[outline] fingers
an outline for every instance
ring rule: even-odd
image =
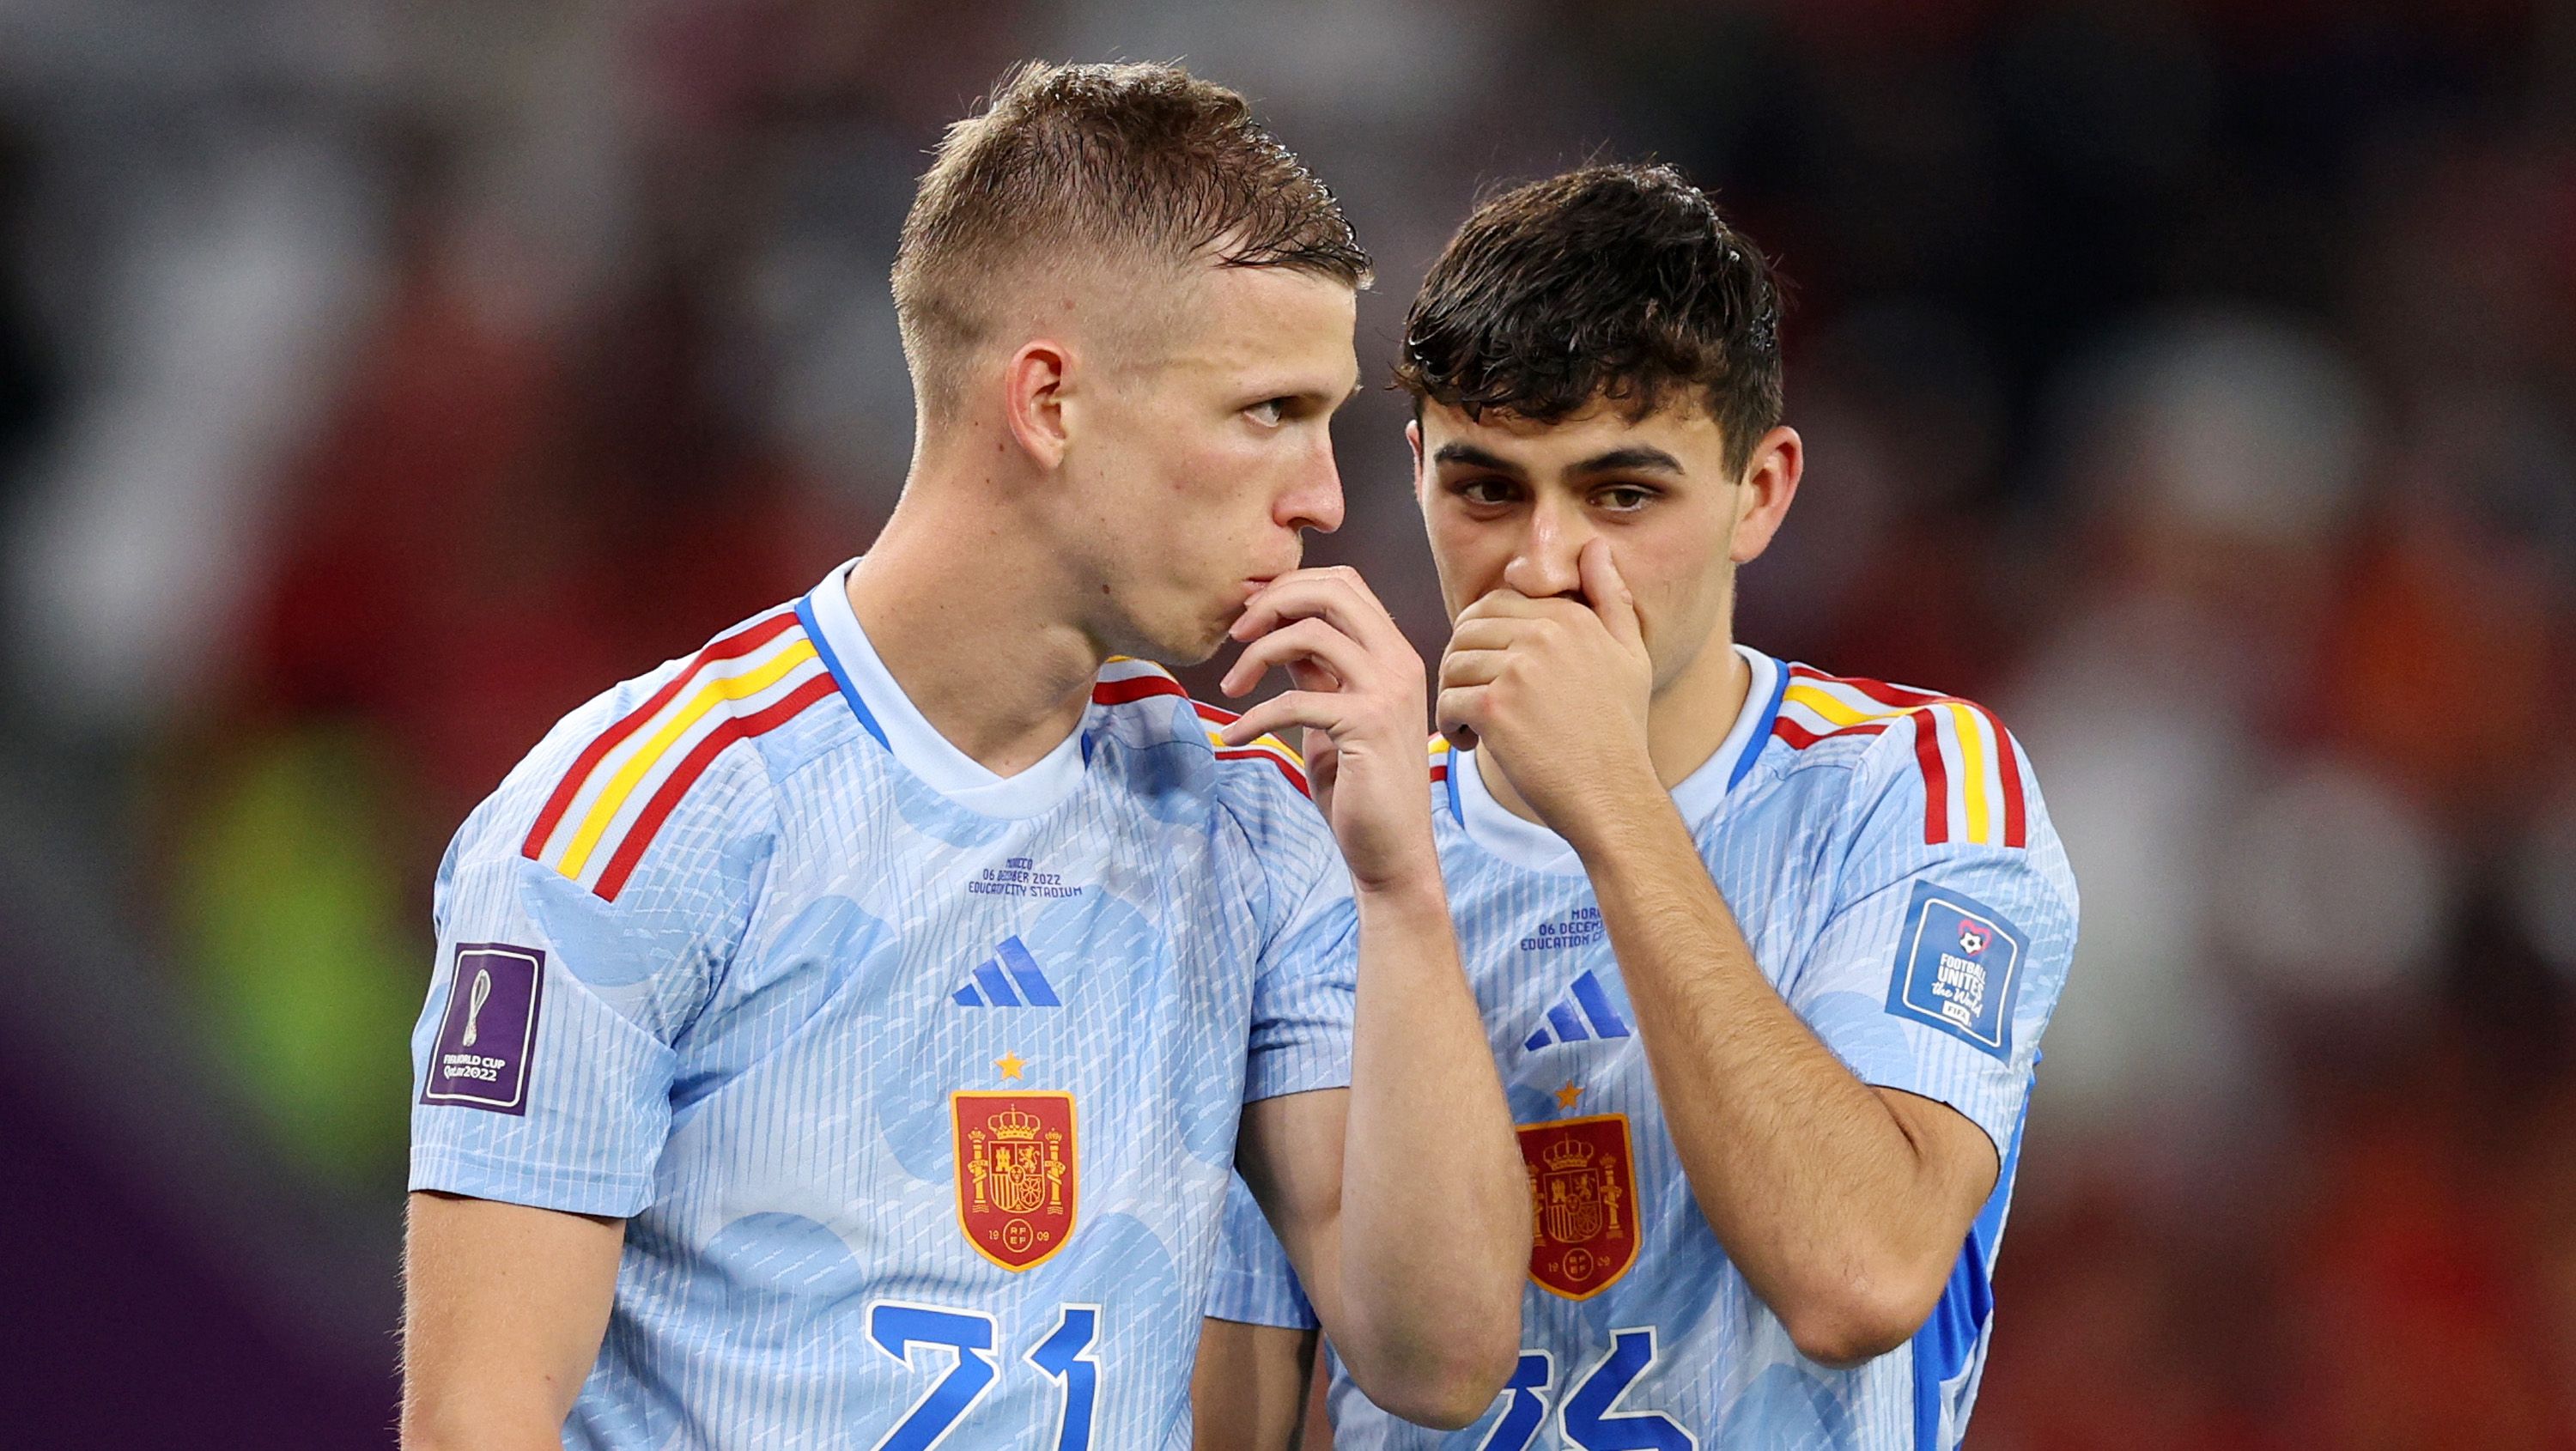
[[[1560,618],[1588,615],[1592,612],[1585,602],[1568,596],[1530,597],[1508,589],[1496,589],[1480,597],[1459,612],[1452,628],[1480,620],[1522,620]]]
[[[1472,650],[1506,649],[1523,634],[1525,626],[1523,620],[1498,616],[1469,618],[1462,613],[1446,648],[1448,653]]]
[[[1504,649],[1452,651],[1443,657],[1437,681],[1443,689],[1451,686],[1489,684],[1500,676],[1510,663],[1510,652]]]
[[[1586,541],[1578,555],[1578,570],[1585,597],[1594,613],[1615,638],[1626,644],[1641,644],[1641,630],[1633,594],[1618,571],[1609,544],[1604,540],[1596,538]]]
[[[1461,626],[1473,620],[1503,618],[1530,618],[1545,614],[1550,601],[1528,596],[1507,588],[1496,588],[1470,602],[1456,617],[1454,624]]]
[[[1435,718],[1437,727],[1457,750],[1473,750],[1480,738],[1486,703],[1486,688],[1482,684],[1443,687],[1436,699]]]
[[[1327,731],[1342,721],[1348,713],[1348,700],[1334,692],[1289,691],[1258,704],[1233,721],[1222,725],[1217,734],[1230,747],[1246,745],[1264,735],[1282,735],[1291,728],[1301,727]]]
[[[1230,631],[1235,639],[1249,639],[1275,630],[1283,620],[1321,618],[1338,630],[1375,650],[1398,644],[1409,650],[1389,613],[1355,570],[1342,565],[1328,568],[1298,570],[1281,576],[1251,600]]]
[[[1362,645],[1323,617],[1296,618],[1252,641],[1228,670],[1218,688],[1230,698],[1248,693],[1273,667],[1290,666],[1295,684],[1311,687],[1320,683],[1301,669],[1311,662],[1344,683],[1366,672],[1368,654]]]

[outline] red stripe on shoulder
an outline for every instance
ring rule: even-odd
[[[1930,711],[1921,711],[1911,716],[1915,730],[1915,750],[1925,779],[1927,800],[1925,824],[1926,844],[1943,844],[1948,836],[1946,771],[1939,747],[1936,722]]]
[[[1216,759],[1221,761],[1251,759],[1266,761],[1275,766],[1299,793],[1311,799],[1312,793],[1307,777],[1281,756],[1269,750],[1246,747],[1241,749],[1221,749],[1215,752]]]
[[[1834,676],[1805,665],[1792,665],[1791,672],[1794,677],[1849,687],[1882,704],[1899,709],[1908,709],[1951,698],[1938,693],[1867,678]]]
[[[1828,735],[1845,736],[1861,736],[1881,734],[1887,727],[1887,722],[1874,722],[1843,728],[1827,733],[1817,733],[1784,716],[1775,717],[1773,724],[1773,735],[1791,745],[1793,749],[1802,751]]]
[[[1092,694],[1092,703],[1115,706],[1158,696],[1186,697],[1186,690],[1178,683],[1166,677],[1148,674],[1120,680],[1097,683]]]
[[[735,716],[704,736],[666,779],[628,831],[602,873],[594,891],[604,900],[614,902],[648,846],[677,804],[716,756],[736,741],[754,737],[780,726],[808,707],[837,693],[838,685],[829,673],[818,674],[781,700],[749,716]]]
[[[1221,726],[1231,723],[1240,718],[1240,713],[1204,702],[1192,700],[1191,704],[1195,712],[1202,720]]]
[[[678,693],[710,663],[742,656],[776,638],[798,622],[791,606],[709,643],[663,687],[596,738],[578,756],[548,800],[523,844],[522,856],[535,860],[599,760],[667,705]]]

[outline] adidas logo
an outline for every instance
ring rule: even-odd
[[[1020,940],[1015,936],[1003,940],[994,956],[975,966],[966,982],[952,996],[952,1001],[967,1007],[1059,1007],[1062,1003],[1042,969]]]
[[[1629,1037],[1633,1031],[1612,1005],[1594,972],[1586,969],[1547,1010],[1544,1024],[1524,1041],[1524,1049],[1533,1051],[1557,1043]]]

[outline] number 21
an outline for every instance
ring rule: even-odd
[[[873,1451],[932,1451],[990,1389],[1000,1373],[992,1357],[996,1336],[995,1320],[988,1314],[894,1301],[876,1301],[867,1308],[868,1337],[886,1355],[912,1366],[914,1347],[945,1349],[954,1353],[953,1365],[876,1445]],[[1099,1364],[1089,1351],[1097,1334],[1100,1306],[1068,1304],[1059,1307],[1058,1323],[1024,1358],[1038,1370],[1064,1387],[1053,1451],[1090,1451]]]

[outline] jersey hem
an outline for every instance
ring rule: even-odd
[[[412,1154],[408,1186],[411,1191],[432,1191],[562,1212],[631,1219],[652,1203],[652,1184],[646,1177],[556,1169],[544,1170],[544,1188],[531,1183],[526,1164],[501,1165],[450,1150],[417,1147]]]
[[[1204,1317],[1237,1323],[1292,1330],[1314,1330],[1321,1327],[1311,1315],[1301,1315],[1292,1307],[1277,1306],[1274,1299],[1280,1286],[1260,1275],[1236,1270],[1218,1270],[1211,1275]]]

